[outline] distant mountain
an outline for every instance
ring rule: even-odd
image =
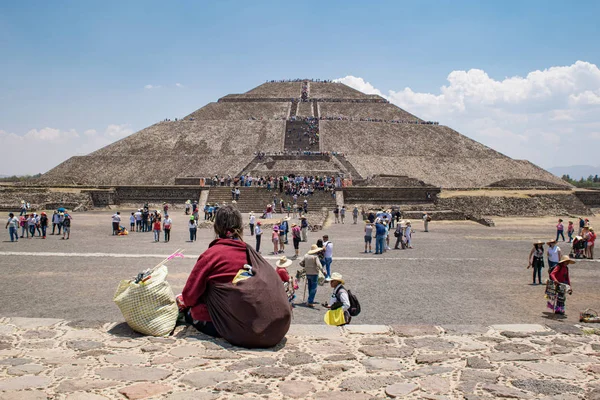
[[[568,174],[572,179],[586,178],[591,175],[600,175],[600,166],[580,165],[576,165],[572,166],[568,166],[552,167],[547,170],[557,176],[561,177]]]

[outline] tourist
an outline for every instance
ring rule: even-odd
[[[136,232],[141,232],[142,230],[142,226],[143,214],[141,209],[139,209],[135,212],[134,217],[135,215]]]
[[[297,258],[299,255],[299,246],[301,239],[301,230],[299,226],[295,223],[292,223],[292,227],[291,231],[292,231],[293,244],[295,251],[295,256],[293,257]]]
[[[5,229],[9,229],[10,242],[18,241],[18,235],[19,219],[11,212],[9,215],[7,223]]]
[[[344,224],[345,218],[346,208],[344,204],[340,210],[340,215],[341,223]]]
[[[27,215],[27,206],[25,201],[23,200],[21,200],[21,205],[20,212],[19,216],[22,216]],[[21,237],[23,237],[22,235]]]
[[[315,298],[318,286],[318,278],[319,272],[323,273],[322,266],[318,255],[323,249],[314,244],[313,244],[310,251],[308,251],[300,261],[300,266],[305,269],[306,279],[306,283],[308,287],[308,300],[306,304],[309,307],[314,307],[315,303]]]
[[[548,287],[546,295],[548,299],[547,306],[553,310],[555,314],[564,315],[566,307],[566,292],[570,295],[572,294],[572,289],[570,283],[569,270],[568,265],[576,263],[567,256],[563,256],[550,274],[550,279],[554,284],[554,288],[548,294]]]
[[[35,230],[37,221],[36,220],[36,215],[34,212],[32,215],[31,213],[29,217],[27,220],[27,224],[29,232],[31,235],[31,237],[28,236],[28,238],[33,238],[35,235]]]
[[[378,218],[375,223],[376,239],[376,250],[375,254],[382,254],[384,249],[385,244],[386,232],[386,228],[385,224],[382,220]]]
[[[203,206],[204,218],[205,221],[209,219],[209,211],[208,213],[209,207],[209,203],[206,203],[204,207]]]
[[[305,199],[303,202],[303,213],[306,214],[308,213],[308,201]]]
[[[559,261],[562,256],[562,252],[560,248],[557,244],[557,240],[552,240],[547,243],[548,247],[547,252],[547,257],[549,269],[548,268],[548,273],[551,274],[553,270]]]
[[[302,242],[307,242],[308,221],[306,216],[302,215],[301,217],[300,215],[300,222],[302,238]]]
[[[404,230],[403,226],[401,222],[398,222],[396,228],[394,232],[394,236],[396,237],[396,241],[394,249],[399,249],[399,245],[403,249],[405,249],[404,236]]]
[[[344,322],[340,325],[345,325],[350,323],[351,317],[348,310],[351,308],[350,299],[348,293],[344,286],[345,282],[342,275],[338,272],[334,272],[331,276],[330,281],[330,285],[332,289],[333,287],[333,292],[327,304],[323,304],[323,306],[331,310],[335,310],[341,307],[343,309],[344,317]]]
[[[118,210],[112,217],[112,231],[113,231],[112,235],[118,235],[120,223],[121,221],[120,213]]]
[[[557,242],[560,236],[561,237],[563,242],[565,241],[564,230],[563,220],[562,219],[558,219],[558,223],[556,226],[557,231],[556,238]]]
[[[170,233],[172,226],[172,220],[167,213],[166,215],[165,213],[165,219],[163,223],[164,234],[164,238],[165,242],[169,242],[170,238]]]
[[[569,221],[567,230],[569,241],[568,243],[572,243],[573,239],[574,229],[573,221]]]
[[[236,192],[234,187],[232,187],[231,192],[231,200],[235,200],[235,196]]]
[[[287,269],[293,262],[292,260],[288,260],[286,256],[281,256],[277,262],[276,263],[276,272],[279,276],[282,282],[285,283],[289,283],[290,281],[290,276],[287,270]]]
[[[133,232],[135,231],[135,214],[133,211],[130,216],[130,231]]]
[[[52,231],[50,235],[54,235],[55,233],[56,228],[58,228],[58,233],[60,236],[61,227],[59,226],[60,216],[58,215],[58,211],[55,210],[53,213],[52,220]]]
[[[167,213],[168,215],[169,206],[166,202],[163,202],[163,211],[166,217]]]
[[[358,216],[358,210],[357,206],[354,206],[352,213],[353,217],[353,224],[357,224]]]
[[[367,220],[365,226],[364,231],[365,253],[372,253],[372,246],[373,228],[373,224],[372,224],[368,221]]]
[[[288,216],[287,218],[286,216],[285,218],[283,218],[279,225],[280,231],[280,236],[284,236],[285,237],[280,237],[280,243],[288,244],[289,221],[289,220]]]
[[[256,239],[256,244],[255,248],[256,252],[260,254],[260,249],[262,233],[263,232],[261,228],[261,223],[262,222],[258,221],[254,230],[254,232]]]
[[[192,242],[196,241],[197,234],[197,230],[198,226],[194,216],[190,216],[190,219],[188,224],[190,236],[190,242]]]
[[[185,215],[189,215],[190,214],[191,206],[191,201],[189,200],[188,199],[185,203]]]
[[[578,235],[579,236],[583,235],[582,234],[583,229],[585,226],[585,222],[583,218],[582,217],[578,217],[579,226]]]
[[[422,217],[424,226],[424,232],[429,232],[428,229],[428,225],[431,219],[427,212],[424,212]]]
[[[527,268],[533,268],[533,285],[537,284],[536,283],[536,277],[537,275],[539,285],[542,283],[541,278],[541,272],[544,266],[544,254],[543,241],[536,241],[533,246],[532,250],[530,251],[529,258],[529,263]]]
[[[256,218],[253,211],[252,210],[249,214],[249,223],[250,233],[252,237],[255,233],[254,230],[256,220]]]
[[[39,221],[39,226],[41,229],[42,235],[42,239],[46,239],[46,237],[47,229],[49,225],[47,214],[45,212],[41,212],[41,215]]]
[[[273,217],[273,204],[272,206],[269,202],[266,207],[266,219],[272,219]]]
[[[374,223],[376,219],[376,215],[371,211],[370,211],[367,217],[368,221],[372,224]]]
[[[236,187],[235,190],[235,200],[238,201],[239,201],[241,191],[240,193],[240,191],[239,187]]]
[[[334,217],[334,223],[339,223],[339,215],[340,209],[339,211],[339,206],[336,206],[333,211]]]
[[[275,224],[272,228],[272,241],[274,248],[273,252],[272,255],[279,254],[279,227]]]
[[[326,278],[330,278],[331,276],[331,268],[333,252],[333,243],[329,241],[329,237],[328,235],[324,235],[322,236],[323,240],[324,258],[324,260],[323,258],[325,269],[326,267]]]
[[[412,230],[411,221],[409,220],[407,220],[405,224],[406,225],[404,233],[406,243],[406,247],[409,249],[412,249]]]
[[[587,259],[593,259],[593,253],[596,236],[595,232],[593,228],[594,227],[589,227],[587,235],[586,239],[585,237],[586,243],[586,248],[585,250]]]
[[[150,213],[148,209],[144,208],[142,212],[142,231],[145,232],[150,232],[151,230],[150,217]]]
[[[64,239],[68,240],[70,237],[70,231],[72,218],[68,213],[64,213],[63,215],[63,219],[61,223],[63,228],[63,234],[62,238],[64,241]],[[66,234],[66,239],[65,237]]]
[[[291,315],[288,301],[282,294],[279,298],[280,281],[272,267],[260,256],[254,257],[254,263],[249,260],[250,256],[254,251],[243,242],[243,219],[241,214],[231,205],[221,207],[215,218],[214,229],[217,239],[212,242],[209,247],[198,259],[183,289],[182,296],[184,306],[190,309],[183,309],[186,320],[201,332],[214,337],[224,336],[233,344],[246,347],[268,347],[277,344],[287,332]],[[251,264],[263,277],[249,287],[253,292],[244,291],[245,285],[230,284],[247,264]],[[251,318],[254,324],[246,326],[247,321],[239,320],[252,303],[253,307]],[[252,270],[246,270],[240,279],[255,279]],[[288,318],[284,318],[280,315],[281,307],[288,314]],[[240,299],[246,299],[249,304],[239,303]],[[213,322],[211,315],[220,317]],[[270,296],[271,301],[266,301],[265,296]],[[230,304],[233,300],[237,304]],[[278,303],[280,299],[284,304]]]
[[[26,214],[19,217],[19,225],[21,228],[21,234],[20,238],[24,238],[25,233],[26,234],[28,239],[29,235],[29,231],[27,225],[27,221],[28,217],[27,214]]]
[[[152,222],[154,237],[154,242],[159,242],[160,240],[161,224],[160,220],[155,217],[154,216],[153,224]]]

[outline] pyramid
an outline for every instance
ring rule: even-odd
[[[195,111],[178,121],[162,121],[85,156],[72,157],[43,175],[40,182],[48,184],[107,185],[174,185],[177,179],[189,177],[237,176],[243,173],[270,175],[288,173],[317,175],[339,173],[350,176],[356,181],[375,182],[377,177],[396,176],[443,188],[565,186],[564,181],[527,161],[512,159],[443,125],[428,123],[376,95],[368,95],[340,83],[304,80],[290,82],[267,82],[242,94],[230,94]],[[306,117],[317,117],[318,143],[298,142],[300,135],[296,133]],[[333,152],[338,156],[294,156],[290,151],[308,151],[315,152]],[[270,154],[265,160],[255,157],[258,152]]]

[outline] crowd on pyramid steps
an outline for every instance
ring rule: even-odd
[[[321,116],[318,120],[325,121],[339,121],[362,122],[374,122],[387,123],[406,124],[429,125],[439,125],[439,122],[435,121],[406,120],[390,120],[378,118],[356,118],[341,116]]]
[[[298,144],[302,144],[304,138],[310,146],[319,143],[319,127],[317,118],[308,117],[302,118],[293,116],[290,120],[293,121],[301,121],[305,123],[299,127],[295,127],[293,132],[291,128],[287,130],[287,134],[290,135],[296,134],[295,140]],[[301,147],[298,151],[302,151]]]
[[[305,82],[303,82],[301,92],[301,101],[305,102],[308,101],[308,84]]]
[[[303,79],[297,78],[295,79],[275,80],[267,80],[266,83],[286,83],[305,82],[326,83],[335,83],[331,80],[321,79]]]
[[[277,152],[254,152],[254,154],[259,160],[263,160],[265,157],[272,156],[341,156],[345,156],[345,153],[341,152],[331,151],[318,151],[300,150],[296,151],[292,150],[286,150]]]
[[[230,175],[219,177],[215,175],[209,182],[210,186],[215,187],[233,187],[232,192],[232,200],[239,200],[239,187],[258,187],[265,188],[269,191],[273,190],[286,193],[291,195],[296,194],[310,195],[317,190],[328,192],[338,188],[346,187],[352,185],[352,180],[341,176],[327,175],[310,175],[306,176],[293,174],[281,176],[260,176],[244,175],[233,177]],[[299,189],[307,189],[302,191]],[[236,193],[238,198],[235,198]]]

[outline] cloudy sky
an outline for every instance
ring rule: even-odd
[[[172,1],[80,2],[76,1],[0,2],[0,160],[0,175],[31,174],[48,170],[69,157],[88,153],[167,117],[180,117],[226,94],[244,92],[269,79],[305,77],[337,79],[360,90],[383,95],[393,103],[425,119],[436,120],[510,156],[528,159],[544,167],[583,164],[600,165],[600,46],[599,1],[579,1],[573,4],[550,0],[488,2],[439,0],[374,2],[365,7],[361,1],[328,2],[308,1],[299,6],[277,1],[246,2],[225,0],[217,2]]]

